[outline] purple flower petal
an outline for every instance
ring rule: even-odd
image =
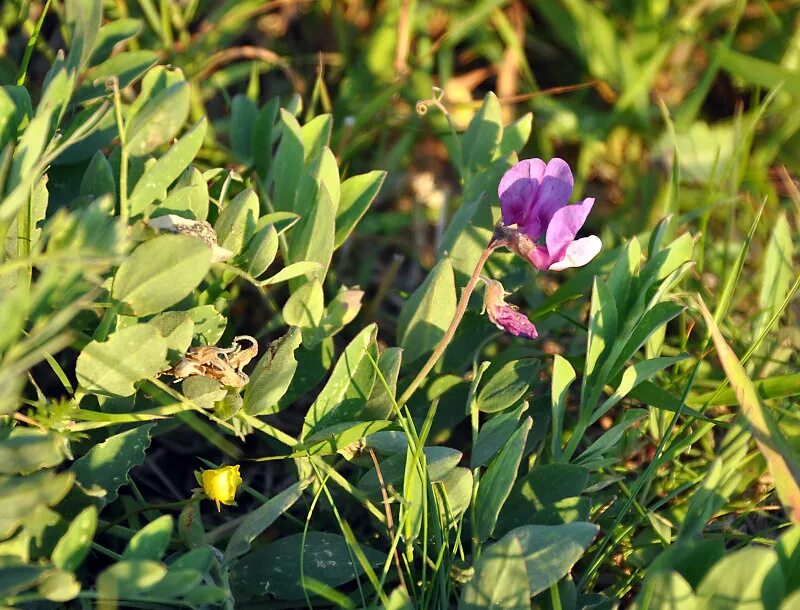
[[[590,262],[600,251],[602,247],[601,240],[596,236],[592,235],[587,237],[576,240],[569,244],[562,259],[551,264],[548,268],[551,270],[558,271],[570,268],[583,266]]]
[[[594,204],[594,198],[587,198],[581,204],[568,205],[556,211],[547,227],[546,236],[547,249],[551,259],[551,264],[563,259],[569,246],[583,225]]]
[[[506,304],[504,298],[506,294],[502,284],[498,281],[481,276],[486,285],[484,296],[484,305],[485,311],[490,320],[500,328],[514,335],[531,339],[535,339],[538,335],[536,328],[525,315],[519,312],[513,307]]]
[[[547,164],[534,201],[527,215],[525,225],[523,229],[533,240],[537,240],[544,234],[556,212],[560,209],[568,205],[574,184],[572,173],[570,167],[563,159],[553,158]]]
[[[551,268],[552,261],[549,253],[546,247],[537,245],[527,254],[527,259],[532,266],[539,270],[546,270]]]
[[[491,309],[487,309],[490,320],[500,328],[516,336],[530,339],[534,339],[538,337],[538,331],[526,316],[508,305],[503,304]]]
[[[498,188],[498,195],[500,199],[503,223],[507,225],[517,225],[521,227],[525,222],[526,218],[536,199],[538,189],[546,170],[545,162],[536,158],[521,161],[508,170],[501,179]]]

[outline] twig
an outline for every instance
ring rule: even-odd
[[[380,485],[386,516],[386,522],[390,540],[394,540],[395,534],[392,510],[390,506],[390,500],[386,490],[386,486],[378,460],[373,449],[369,446],[368,451],[374,464],[378,480]],[[403,588],[407,590],[407,587],[403,575],[399,556],[396,547],[393,554],[400,582]]]
[[[441,357],[452,339],[465,312],[471,295],[476,285],[483,267],[492,252],[503,244],[493,238],[483,251],[467,284],[462,290],[461,297],[450,325],[439,343],[425,364],[397,402],[398,407],[402,407],[412,396]]]

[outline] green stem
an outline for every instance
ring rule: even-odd
[[[24,86],[27,74],[27,70],[33,50],[36,45],[43,24],[52,0],[47,0],[44,6],[34,29],[30,37],[23,56],[17,78],[16,86]]]
[[[119,183],[120,218],[127,224],[129,218],[128,199],[128,172],[129,156],[126,144],[125,127],[122,115],[122,107],[118,81],[115,76],[111,82],[112,82],[116,120],[120,144],[120,164]]]
[[[466,310],[472,293],[477,283],[482,270],[491,253],[502,244],[492,240],[483,251],[467,284],[463,289],[452,321],[441,340],[425,364],[398,400],[397,404],[400,408],[411,398],[444,353],[449,344],[453,338]]]
[[[476,447],[480,430],[479,414],[480,414],[476,397],[478,386],[486,369],[490,366],[490,362],[483,362],[474,368],[475,372],[471,386],[468,401],[469,409],[471,418],[472,438],[472,448]],[[470,515],[472,526],[472,536],[471,540],[472,550],[472,557],[473,565],[480,555],[481,549],[481,542],[477,534],[477,517],[475,509],[477,496],[480,483],[480,466],[476,466],[473,470],[473,479],[471,508]]]
[[[258,417],[245,414],[243,417],[249,425],[267,435],[287,446],[293,449],[298,443],[298,441],[289,435],[259,419]]]

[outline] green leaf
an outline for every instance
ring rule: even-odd
[[[516,121],[503,129],[502,138],[500,143],[498,152],[499,156],[505,156],[514,153],[519,153],[530,138],[533,125],[533,114],[528,112]]]
[[[15,427],[9,434],[0,440],[0,474],[8,474],[25,473],[56,466],[64,460],[64,452],[66,448],[64,439],[53,433],[44,433],[35,429],[24,427]]]
[[[620,373],[626,362],[632,358],[655,332],[684,311],[685,307],[670,301],[666,301],[656,304],[641,317],[626,340],[625,345],[619,350],[619,355],[609,370],[609,375],[613,377]]]
[[[168,358],[171,362],[180,357],[184,354],[191,344],[194,333],[194,323],[189,312],[183,311],[168,311],[155,316],[149,323],[156,327],[161,335],[166,339],[168,350]]]
[[[252,189],[245,189],[224,206],[214,226],[220,246],[238,254],[255,233],[259,212],[259,202],[258,197]]]
[[[150,443],[150,432],[155,424],[144,424],[130,430],[112,436],[91,448],[88,453],[75,461],[71,468],[78,482],[87,490],[96,485],[106,492],[104,497],[98,500],[101,506],[116,499],[119,488],[127,483],[129,471],[144,461],[146,450]]]
[[[698,607],[709,610],[756,610],[777,608],[783,596],[783,585],[777,555],[773,549],[753,546],[729,553],[714,565],[697,588],[696,592]]]
[[[800,591],[795,591],[794,593],[786,597],[783,601],[780,607],[780,610],[792,610],[795,608],[800,607]]]
[[[637,289],[640,299],[644,299],[647,291],[654,283],[665,278],[691,259],[694,243],[690,234],[685,233],[655,254],[651,253],[650,258],[641,270]]]
[[[224,399],[227,394],[227,390],[223,387],[221,383],[214,379],[199,375],[192,375],[183,380],[181,388],[185,397],[193,402],[199,407],[205,409],[213,409],[216,403]]]
[[[0,493],[6,503],[3,510],[0,514],[0,539],[4,540],[10,537],[24,521],[30,518],[41,507],[48,507],[53,506],[62,500],[73,486],[74,476],[68,472],[57,474],[50,470],[44,470],[23,476],[0,476]],[[4,587],[0,578],[0,590]]]
[[[341,184],[341,195],[336,214],[335,248],[339,248],[346,240],[378,194],[388,173],[384,171],[373,171],[368,173],[350,177]]]
[[[154,598],[167,599],[173,599],[191,594],[195,591],[202,582],[204,574],[192,569],[180,569],[170,565],[168,571],[159,582],[148,590],[148,595]]]
[[[555,517],[561,519],[564,515],[564,501],[577,499],[586,487],[589,473],[587,469],[571,464],[555,463],[535,466],[531,471],[516,481],[499,517],[496,532],[504,533],[522,525],[535,524],[543,524],[541,519]]]
[[[213,305],[202,305],[204,306],[195,307],[187,311],[190,315],[194,323],[194,337],[197,341],[206,345],[215,345],[223,335],[227,324],[225,317],[215,309]]]
[[[662,370],[686,359],[688,355],[682,354],[674,357],[659,357],[637,362],[625,370],[617,387],[609,397],[592,415],[592,421],[597,421],[614,406],[640,384],[649,379]]]
[[[113,298],[126,304],[132,314],[138,316],[144,316],[157,313],[177,303],[191,293],[203,279],[210,268],[211,258],[211,249],[201,240],[181,235],[160,235],[141,244],[120,266],[114,279],[112,294]]]
[[[735,392],[742,411],[760,451],[765,458],[779,497],[794,522],[800,521],[800,459],[792,446],[786,440],[772,416],[762,403],[756,389],[733,351],[728,345],[702,300],[698,297],[698,303],[713,340],[720,362],[731,385]]]
[[[490,413],[501,411],[511,406],[524,396],[528,390],[530,383],[536,379],[536,374],[540,366],[538,360],[532,359],[525,359],[507,362],[484,384],[477,396],[477,406],[480,411]]]
[[[302,483],[296,483],[249,513],[244,520],[234,531],[229,541],[224,554],[224,562],[229,563],[248,552],[253,541],[263,532],[280,516],[295,504],[302,494],[303,488]]]
[[[269,286],[296,278],[316,271],[322,269],[322,264],[311,261],[300,261],[302,262],[293,263],[285,267],[274,275],[260,282],[260,286]]]
[[[717,43],[714,50],[717,58],[722,68],[751,84],[760,86],[766,89],[773,89],[780,85],[788,93],[796,97],[800,97],[800,75],[795,71],[777,64],[743,53],[732,50],[721,43]]]
[[[663,608],[673,610],[696,610],[698,606],[697,600],[691,587],[679,573],[674,571],[663,571],[647,575],[632,610],[642,610]]]
[[[601,278],[595,277],[593,288],[588,331],[586,360],[581,397],[580,413],[584,414],[592,406],[599,396],[604,382],[600,374],[607,362],[603,357],[608,355],[618,337],[617,332],[618,319],[616,306],[613,297],[605,283]]]
[[[337,362],[326,384],[309,410],[305,418],[302,437],[306,437],[321,429],[341,422],[358,420],[372,391],[375,379],[375,370],[366,354],[369,349],[374,360],[376,356],[375,340],[378,328],[372,324],[362,330],[347,346]]]
[[[342,422],[322,429],[305,438],[304,442],[295,446],[293,456],[300,457],[311,455],[317,456],[332,455],[344,450],[355,443],[372,435],[393,426],[392,422],[385,420],[377,421],[351,422]]]
[[[324,296],[322,286],[319,280],[315,279],[295,290],[284,306],[282,313],[285,321],[288,325],[298,327],[303,331],[304,345],[309,348],[312,344],[308,339],[313,335],[309,333],[320,324],[324,311]]]
[[[291,233],[289,243],[289,250],[292,262],[315,262],[319,264],[319,268],[308,274],[310,278],[324,279],[331,261],[334,248],[335,224],[335,209],[327,189],[324,185],[319,185],[315,200],[309,201],[303,210],[298,204],[298,212],[302,215],[298,225]]]
[[[230,143],[234,154],[244,165],[251,165],[252,157],[254,134],[254,129],[258,116],[258,109],[256,105],[250,98],[243,94],[238,94],[233,97],[231,104],[230,127]]]
[[[234,590],[240,591],[245,599],[257,595],[270,594],[281,600],[303,600],[304,594],[301,578],[301,549],[304,576],[315,579],[331,587],[335,587],[350,581],[364,573],[358,561],[352,560],[349,546],[342,536],[322,532],[308,531],[303,545],[303,534],[290,535],[265,545],[241,558],[231,569],[231,583]],[[361,548],[371,565],[381,565],[385,559],[385,555],[362,545]]]
[[[214,565],[215,561],[215,554],[211,547],[207,546],[202,546],[191,550],[182,555],[170,563],[170,567],[179,570],[191,570],[203,574],[207,573]]]
[[[65,4],[66,20],[72,29],[70,51],[67,60],[67,64],[71,72],[76,72],[85,67],[91,55],[97,39],[102,19],[102,0],[68,0]]]
[[[794,524],[782,534],[774,547],[777,554],[778,558],[785,581],[787,593],[800,588],[800,526]]]
[[[197,168],[189,166],[182,174],[168,197],[159,206],[158,211],[178,213],[182,216],[199,220],[206,220],[208,215],[209,199],[208,186],[202,174]],[[174,209],[170,210],[170,205],[176,205]],[[186,201],[182,202],[184,197]]]
[[[394,408],[394,401],[402,360],[402,348],[387,348],[381,354],[377,363],[380,372],[388,388],[384,384],[376,374],[376,380],[364,412],[364,417],[371,420],[388,418]]]
[[[490,92],[485,97],[480,110],[475,114],[462,138],[462,145],[464,169],[471,173],[476,172],[490,163],[502,139],[503,131],[500,103],[494,93]]]
[[[2,566],[3,570],[0,573],[0,595],[4,596],[17,594],[35,585],[40,578],[44,568],[39,566],[23,563],[21,559],[13,556],[4,559]]]
[[[348,289],[343,286],[327,306],[319,323],[314,332],[309,334],[308,345],[314,345],[328,337],[334,336],[355,318],[360,310],[364,292],[358,289]]]
[[[767,246],[766,254],[763,260],[762,269],[763,276],[759,296],[760,309],[758,322],[752,336],[758,336],[775,314],[779,311],[784,300],[795,277],[792,267],[793,246],[792,233],[785,212],[778,216]]]
[[[139,19],[123,18],[116,18],[99,29],[90,61],[92,65],[105,61],[112,53],[116,45],[137,35],[142,31],[142,23]]]
[[[158,198],[169,186],[190,164],[201,147],[207,128],[207,122],[205,116],[192,127],[162,156],[151,166],[150,165],[137,182],[128,200],[131,215],[134,216],[145,213],[152,202]]]
[[[168,571],[162,563],[150,560],[132,560],[130,561],[119,561],[100,573],[97,579],[97,595],[99,600],[116,601],[142,596],[162,580]]]
[[[85,390],[93,393],[107,395],[129,396],[135,393],[134,383],[153,376],[166,367],[167,342],[153,325],[145,324],[138,324],[123,328],[111,334],[105,342],[92,341],[82,351],[78,357],[76,371],[78,381]]]
[[[300,180],[305,170],[304,159],[304,149],[301,129],[297,121],[292,114],[281,108],[280,115],[281,140],[274,161],[273,165],[274,185],[275,183],[273,200],[276,211],[295,211],[295,203]]]
[[[259,177],[262,181],[267,178],[273,159],[273,146],[277,131],[275,124],[280,106],[280,101],[279,97],[273,97],[261,108],[256,119],[252,126],[253,131],[252,144],[252,159]]]
[[[512,537],[507,537],[494,544],[487,546],[474,566],[474,575],[464,588],[458,605],[459,610],[482,610],[487,609],[518,610],[529,609],[531,596],[523,551],[518,540]]]
[[[131,156],[142,156],[151,152],[161,145],[171,141],[177,134],[188,117],[190,101],[190,87],[188,81],[178,82],[159,92],[154,96],[146,101],[126,126],[126,139],[125,146]]]
[[[80,593],[81,585],[78,581],[73,573],[57,569],[53,569],[45,572],[42,576],[37,589],[40,595],[49,601],[56,602],[65,602],[73,599]]]
[[[471,470],[467,468],[459,467],[453,469],[440,479],[440,489],[437,485],[437,491],[441,489],[446,500],[446,504],[442,505],[442,514],[447,518],[450,525],[456,524],[460,516],[466,513],[471,503],[473,487],[473,475]]]
[[[275,259],[279,245],[279,236],[273,224],[268,224],[261,226],[261,220],[256,224],[256,231],[247,245],[238,262],[239,266],[243,269],[253,278],[257,278],[265,272]]]
[[[705,528],[709,520],[713,518],[722,507],[741,479],[740,470],[741,463],[744,456],[741,450],[724,459],[720,457],[714,459],[707,468],[707,471],[700,484],[695,489],[690,499],[677,534],[677,543],[683,544],[697,540]]]
[[[332,128],[332,116],[329,114],[324,114],[316,117],[301,127],[300,133],[304,151],[304,162],[308,164],[319,155],[322,153],[323,148],[329,145]]]
[[[160,55],[155,51],[149,50],[139,50],[120,53],[112,56],[102,63],[88,70],[81,86],[71,100],[73,104],[77,104],[103,97],[107,94],[106,84],[111,77],[116,77],[119,82],[119,89],[123,90],[141,77],[146,71],[157,63]]]
[[[459,451],[448,447],[433,446],[424,448],[423,452],[428,471],[428,479],[433,482],[441,481],[456,468],[464,455]],[[406,453],[407,447],[404,446],[401,452],[390,456],[380,462],[381,471],[386,485],[396,485],[404,480],[407,457]],[[368,494],[380,493],[380,483],[374,466],[359,480],[358,487]]]
[[[159,560],[166,551],[173,531],[173,519],[171,515],[163,515],[147,525],[133,536],[122,554],[122,560]]]
[[[523,404],[512,412],[501,414],[492,418],[481,427],[477,440],[474,445],[470,461],[470,468],[474,469],[484,465],[504,446],[510,437],[518,427],[518,421],[528,406]]]
[[[385,610],[415,610],[415,607],[412,602],[406,589],[401,586],[399,586],[393,590],[385,607]]]
[[[410,364],[432,351],[439,342],[452,321],[456,308],[456,295],[454,275],[449,258],[445,257],[437,263],[421,286],[413,293],[405,303],[398,319],[398,339],[403,350],[405,363]]]
[[[555,355],[551,383],[551,417],[553,428],[553,433],[551,441],[552,454],[557,457],[561,457],[561,447],[567,400],[569,389],[576,376],[574,369],[568,361],[559,355]]]
[[[82,510],[70,523],[67,531],[59,540],[52,553],[51,560],[55,567],[68,571],[76,571],[83,562],[90,548],[97,527],[98,513],[96,506],[92,505]]]
[[[620,253],[615,264],[608,277],[608,286],[618,308],[620,319],[624,319],[628,308],[635,296],[631,293],[639,271],[641,259],[641,246],[635,235]]]
[[[629,409],[625,411],[621,421],[600,435],[574,462],[591,470],[604,466],[606,462],[606,458],[605,454],[618,448],[619,442],[625,432],[633,425],[647,415],[647,411],[643,409]]]
[[[475,502],[475,525],[477,537],[484,542],[493,534],[499,514],[510,493],[517,475],[518,469],[524,453],[526,441],[533,422],[528,416],[514,433],[500,452],[490,463],[485,474],[481,479]]]
[[[540,525],[530,525],[516,528],[503,537],[518,539],[526,563],[531,596],[549,588],[567,574],[591,543],[599,530],[598,526],[585,522],[575,522],[573,523],[552,526]]]
[[[269,345],[266,352],[259,361],[250,376],[250,381],[245,389],[243,409],[245,413],[252,415],[271,414],[280,411],[279,401],[287,391],[297,368],[295,353],[301,342],[301,330],[295,327],[291,327],[286,334]]]
[[[116,186],[111,165],[101,151],[97,151],[88,165],[83,175],[80,185],[79,193],[93,200],[105,195],[110,195],[113,201],[116,197]]]

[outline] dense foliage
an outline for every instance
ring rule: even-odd
[[[800,6],[770,1],[480,0],[294,1],[6,0],[0,14],[0,606],[34,608],[458,608],[791,610],[800,607],[799,275],[793,261],[800,218]]]

